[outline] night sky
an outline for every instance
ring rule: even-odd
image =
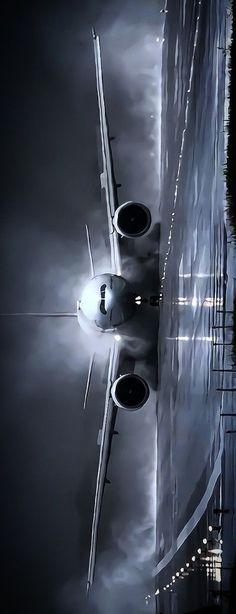
[[[111,131],[116,137],[113,147],[117,180],[121,182],[120,201],[134,199],[145,202],[158,215],[158,175],[160,80],[161,47],[155,42],[162,29],[161,3],[153,0],[58,2],[19,3],[7,2],[1,5],[1,241],[1,292],[0,311],[72,311],[89,272],[84,226],[86,222],[90,225],[97,273],[104,271],[109,261],[106,214],[101,202],[99,174],[100,168],[98,130],[98,114],[91,26],[95,25],[101,39],[107,109]],[[129,442],[130,417],[125,417],[126,425],[118,463],[113,462],[111,471],[117,480],[117,488],[110,491],[103,511],[98,578],[101,582],[92,605],[84,604],[84,595],[98,449],[96,441],[103,411],[105,354],[96,362],[87,415],[82,416],[81,409],[89,357],[88,341],[72,321],[11,320],[1,318],[1,461],[1,597],[6,600],[5,613],[22,611],[26,614],[93,612],[101,614],[139,611],[134,595],[140,592],[141,614],[143,610],[143,589],[138,588],[150,573],[151,530],[147,518],[149,495],[143,491],[143,476],[149,474],[149,420],[138,419],[135,429],[142,430],[143,451],[141,456],[135,436]],[[148,552],[141,554],[137,547],[137,527],[141,530],[138,540]],[[132,451],[130,465],[127,470],[128,448]],[[111,569],[111,581],[106,580],[109,565]]]

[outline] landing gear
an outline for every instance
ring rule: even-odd
[[[149,299],[145,297],[141,297],[140,295],[135,297],[135,301],[136,305],[147,304],[149,303],[149,305],[155,307],[159,307],[159,302],[160,300],[158,295],[153,295],[149,297]]]
[[[160,306],[159,305],[159,297],[156,295],[152,295],[154,296],[150,296],[150,305],[156,307]]]

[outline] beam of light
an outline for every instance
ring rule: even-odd
[[[114,337],[115,341],[120,342],[122,338],[121,337],[119,334],[115,334]]]
[[[193,277],[200,278],[207,278],[222,277],[224,276],[223,273],[218,274],[216,275],[213,273],[179,273],[179,277],[187,279],[188,278],[195,278]]]
[[[213,337],[211,336],[199,336],[195,337],[194,335],[191,337],[187,336],[166,337],[167,340],[178,341],[188,342],[189,341],[202,341],[211,342],[213,341]]]

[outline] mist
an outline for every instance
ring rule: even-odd
[[[161,47],[156,40],[162,30],[156,2],[143,3],[130,1],[112,7],[110,3],[91,3],[82,11],[74,4],[59,3],[57,7],[37,6],[35,19],[30,8],[16,18],[9,50],[9,68],[14,83],[21,74],[17,113],[8,101],[15,91],[7,91],[5,122],[6,171],[4,176],[1,248],[3,261],[1,311],[74,311],[89,274],[89,263],[84,226],[89,223],[97,275],[110,269],[106,213],[100,194],[100,156],[97,147],[98,116],[91,28],[93,23],[101,37],[105,90],[110,131],[117,138],[112,143],[117,181],[123,183],[119,192],[120,202],[135,199],[150,206],[154,222],[159,221],[160,113],[160,91]],[[23,536],[25,552],[30,542],[34,544],[34,552],[40,552],[41,561],[47,560],[47,574],[42,561],[38,575],[38,583],[44,596],[47,575],[51,578],[50,611],[75,612],[82,603],[84,610],[103,613],[143,612],[145,593],[149,592],[155,542],[155,398],[151,398],[145,410],[133,416],[124,412],[118,415],[118,429],[121,435],[113,445],[109,470],[113,484],[104,499],[96,571],[96,585],[89,603],[83,604],[98,450],[95,439],[102,420],[105,384],[103,380],[107,355],[105,346],[96,344],[79,329],[76,320],[25,320],[4,322],[2,348],[4,433],[13,428],[15,434],[5,454],[13,459],[10,464],[6,461],[6,479],[18,484],[15,497],[24,500],[16,525]],[[98,350],[87,415],[80,415],[89,358],[95,345]],[[132,253],[124,261],[124,276],[140,278],[139,265],[132,263]],[[25,42],[15,65],[15,39],[25,37]],[[36,555],[25,555],[25,575],[29,574]],[[9,518],[9,530],[6,534],[6,552],[9,545],[10,528],[16,517],[12,509]],[[22,480],[32,494],[30,502],[24,498]],[[15,546],[15,561],[21,560],[22,546]],[[63,524],[64,532],[59,556],[57,544]],[[37,536],[37,525],[44,527],[44,538]],[[52,507],[58,516],[52,531]],[[24,591],[24,581],[15,593]],[[20,478],[16,469],[18,462],[21,469]],[[148,250],[146,238],[142,246]],[[33,582],[32,591],[38,592]],[[10,560],[6,569],[12,569]]]

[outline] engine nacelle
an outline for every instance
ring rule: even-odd
[[[147,383],[143,378],[136,374],[129,373],[121,376],[114,382],[111,391],[111,395],[116,406],[125,410],[130,411],[138,410],[145,404],[148,399],[149,395],[149,387]]]
[[[140,237],[147,233],[150,227],[151,223],[151,214],[148,208],[144,204],[131,201],[129,201],[119,206],[116,211],[113,219],[113,223],[116,230],[119,234],[128,238],[135,238]]]

